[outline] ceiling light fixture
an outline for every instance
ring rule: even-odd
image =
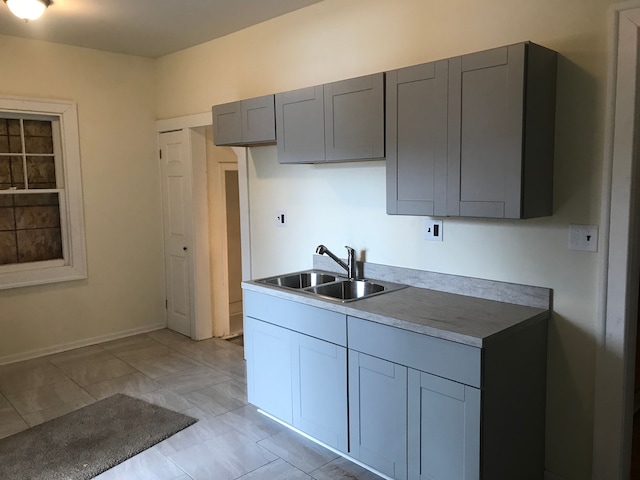
[[[42,15],[46,8],[52,4],[52,0],[4,0],[12,13],[16,16],[26,21],[39,19],[38,18]]]

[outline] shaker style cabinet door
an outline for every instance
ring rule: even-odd
[[[392,71],[386,73],[386,143],[387,175],[387,214],[397,214],[443,216],[447,215],[446,202],[447,176],[447,120],[448,60],[435,62]]]
[[[245,316],[245,352],[247,363],[247,393],[249,402],[280,419],[290,424],[292,423],[292,339],[293,332],[283,328]]]
[[[232,145],[237,145],[242,143],[241,101],[212,106],[214,137],[214,143],[219,146]]]
[[[350,435],[350,455],[386,475],[397,480],[407,479],[407,368],[392,362],[358,352],[354,350],[349,350],[349,413]]]
[[[532,43],[522,43],[449,59],[448,136],[448,156],[447,215],[454,216],[507,218],[525,218],[552,214],[552,183],[555,104],[556,53]]]
[[[276,112],[277,150],[279,163],[316,163],[325,161],[324,101],[323,86],[315,86],[288,92],[276,94],[275,98]]]
[[[267,95],[265,96],[241,101],[241,117],[242,137],[243,143],[248,145],[252,144],[271,143],[276,140],[275,126],[274,95]]]
[[[214,136],[214,144],[220,146],[244,146],[269,143],[273,143],[276,139],[275,128],[274,95],[268,95],[250,99],[218,105],[212,107]]]
[[[409,368],[408,375],[408,474],[410,479],[425,480],[480,480],[480,390],[472,387]]]
[[[297,333],[292,333],[295,338],[293,360],[293,426],[330,446],[345,452],[348,448],[347,395],[347,359],[346,348],[335,344]]]
[[[385,154],[384,141],[384,73],[375,74],[331,83],[324,85],[325,136],[326,158],[327,162],[382,158]]]

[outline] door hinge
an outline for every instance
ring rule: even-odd
[[[168,309],[168,299],[165,299],[165,309]]]
[[[160,148],[159,153],[159,158],[162,159],[162,151]]]

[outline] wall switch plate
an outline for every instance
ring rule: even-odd
[[[568,248],[571,250],[591,252],[597,252],[598,248],[598,226],[594,225],[569,225],[569,231]]]
[[[427,218],[424,223],[424,239],[428,241],[437,241],[442,242],[443,238],[443,220],[435,220]]]
[[[288,215],[287,217],[286,211],[282,211],[280,210],[276,212],[276,226],[282,227],[286,227],[287,225]]]

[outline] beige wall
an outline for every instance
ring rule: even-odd
[[[162,247],[161,201],[155,129],[155,86],[153,61],[145,59],[10,37],[0,35],[0,95],[6,95],[71,100],[77,101],[89,276],[88,280],[0,291],[0,358],[32,354],[39,351],[165,323]]]
[[[608,28],[608,0],[510,0],[431,2],[420,0],[328,0],[240,32],[160,59],[157,63],[157,111],[160,118],[205,112],[214,104],[382,71],[530,39],[559,52],[554,216],[528,221],[445,219],[443,244],[422,241],[422,218],[385,215],[385,162],[316,166],[278,165],[274,147],[253,148],[249,168],[253,274],[257,277],[310,266],[314,246],[322,242],[339,252],[346,243],[365,253],[368,261],[554,288],[554,315],[549,329],[548,406],[546,461],[548,470],[568,479],[590,479],[595,356],[595,336],[597,329],[599,254],[575,252],[566,249],[569,223],[600,224]],[[288,228],[276,228],[272,220],[275,210],[287,210]]]

